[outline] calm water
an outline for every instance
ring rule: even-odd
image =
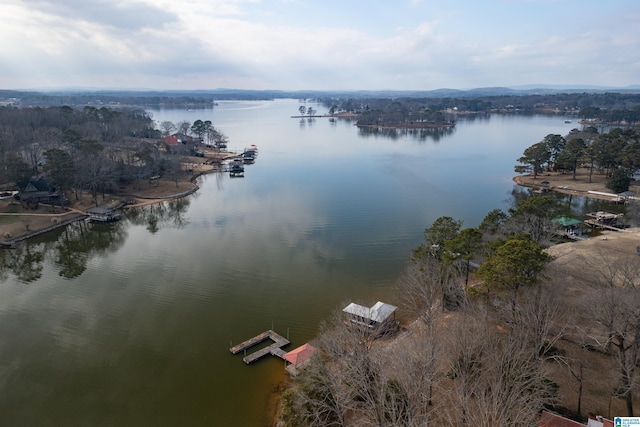
[[[513,165],[524,149],[550,133],[566,134],[572,127],[558,117],[495,116],[461,121],[453,132],[384,134],[360,131],[349,121],[291,119],[300,105],[294,100],[268,102],[222,102],[212,111],[154,111],[154,120],[210,120],[230,138],[230,150],[254,144],[261,150],[256,163],[247,167],[245,179],[212,174],[202,178],[200,191],[188,198],[127,213],[125,221],[109,226],[78,225],[48,234],[0,255],[0,425],[151,425],[266,426],[269,398],[276,384],[284,378],[283,362],[272,357],[247,367],[228,347],[272,327],[285,336],[289,332],[293,348],[313,338],[322,319],[335,309],[352,300],[368,304],[380,299],[395,303],[391,289],[412,250],[423,239],[423,231],[437,216],[448,215],[464,220],[464,226],[476,226],[490,209],[503,208],[512,186]]]

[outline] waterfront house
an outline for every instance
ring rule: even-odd
[[[165,137],[161,141],[168,145],[177,145],[181,142],[180,141],[175,135],[172,135]]]
[[[351,322],[373,329],[377,329],[391,322],[395,319],[395,312],[398,307],[378,301],[371,307],[365,307],[359,304],[351,303],[343,309],[343,311]]]
[[[20,192],[18,196],[19,200],[27,204],[50,203],[55,204],[60,202],[60,196],[59,192],[55,190],[43,176],[35,180],[31,180]]]

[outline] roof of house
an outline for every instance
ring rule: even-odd
[[[543,411],[539,422],[537,427],[583,427],[586,425],[579,422],[568,419],[557,414],[552,413],[547,411]]]
[[[39,192],[49,192],[50,190],[50,186],[47,180],[43,177],[39,177],[38,179],[31,180],[27,185],[25,188],[26,191]]]
[[[86,210],[87,213],[100,215],[105,214],[107,214],[112,212],[115,210],[111,207],[102,205],[104,206],[99,206],[91,208]]]
[[[351,303],[343,309],[343,312],[381,323],[388,319],[395,311],[398,307],[378,301],[370,308],[359,305],[360,304]]]
[[[310,359],[315,352],[317,348],[307,343],[291,351],[286,353],[283,357],[289,362],[295,365],[299,364],[305,361]]]
[[[170,136],[165,137],[161,140],[165,143],[169,145],[176,145],[179,143],[179,139],[174,135],[170,135]]]

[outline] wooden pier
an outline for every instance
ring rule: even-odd
[[[245,356],[243,360],[246,364],[250,364],[269,354],[279,357],[283,359],[286,352],[281,348],[291,343],[290,341],[272,330],[269,330],[230,348],[231,353],[235,355],[241,352],[245,351]],[[246,351],[252,347],[265,341],[270,339],[274,343],[250,354],[246,354]]]

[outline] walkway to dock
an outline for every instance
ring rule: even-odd
[[[234,355],[244,351],[245,353],[243,360],[246,364],[252,363],[269,354],[279,357],[283,359],[286,352],[281,348],[291,343],[290,341],[272,330],[269,330],[230,348],[231,353]],[[249,354],[246,354],[246,350],[267,340],[272,340],[273,344]]]

